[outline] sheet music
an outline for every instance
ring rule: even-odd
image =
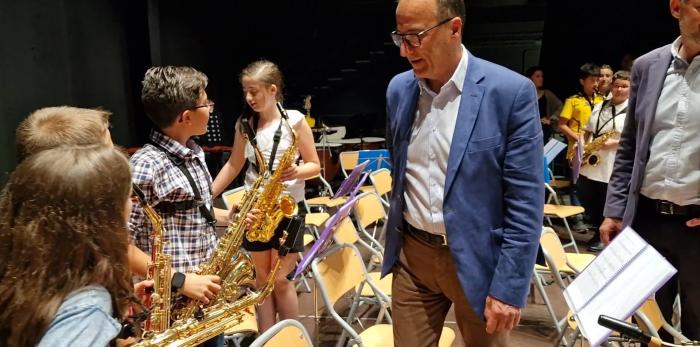
[[[676,269],[652,247],[645,242],[635,231],[627,226],[613,241],[567,288],[564,292],[564,296],[584,336],[590,341],[592,346],[598,346],[610,335],[611,331],[597,324],[598,315],[604,314],[615,318],[624,320],[633,313],[667,281],[676,273]]]
[[[544,156],[547,160],[547,163],[552,163],[558,154],[566,148],[567,144],[556,139],[552,138],[545,145],[543,150]]]

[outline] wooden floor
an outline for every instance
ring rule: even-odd
[[[520,324],[511,334],[511,346],[553,346],[557,336],[553,323],[540,296],[535,289],[535,295],[529,297],[528,304],[523,310]],[[309,280],[311,292],[299,292],[300,310],[301,315],[299,319],[307,329],[314,342],[314,346],[326,347],[335,346],[340,336],[341,330],[338,324],[330,317],[324,309],[322,300],[319,295],[316,305],[319,313],[319,318],[315,319],[313,281]],[[561,292],[555,285],[544,287],[554,307],[558,318],[564,316],[568,310]],[[456,331],[457,337],[453,347],[465,347],[455,321],[453,310],[451,309],[446,320],[446,325]],[[374,323],[377,312],[364,310],[361,319],[365,329]],[[344,297],[335,307],[341,315],[348,311],[350,300]],[[576,234],[575,238],[579,239],[579,249],[583,251],[586,247],[584,241],[590,238],[591,234]],[[362,331],[362,327],[356,322],[355,326],[358,331]],[[576,345],[581,347],[581,341]]]

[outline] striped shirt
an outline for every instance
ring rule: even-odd
[[[179,210],[172,213],[160,213],[165,227],[164,246],[164,253],[171,255],[173,271],[184,272],[193,272],[212,255],[217,243],[215,228],[207,223],[206,219],[201,214],[197,207],[186,210]],[[175,202],[194,200],[195,193],[186,177],[161,149],[151,144],[147,144],[130,158],[132,168],[132,179],[143,191],[147,202],[156,209],[160,202]],[[210,209],[213,202],[211,187],[212,180],[205,163],[204,152],[193,140],[189,140],[186,147],[157,131],[152,131],[150,136],[153,143],[157,144],[174,157],[184,160],[186,166],[196,184],[204,204]],[[152,226],[140,204],[134,204],[130,217],[129,226],[132,240],[138,248],[150,255],[152,247]]]

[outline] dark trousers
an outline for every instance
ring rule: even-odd
[[[595,228],[595,234],[591,241],[595,242],[600,241],[600,238],[598,228],[601,224],[604,218],[603,211],[606,199],[607,189],[607,183],[605,183],[589,179],[586,176],[580,175],[577,183],[579,186],[579,195],[581,199],[582,205],[585,209],[585,212],[588,217],[588,223]]]
[[[674,266],[678,271],[656,294],[656,300],[666,320],[671,323],[673,303],[676,295],[680,293],[682,333],[692,340],[700,340],[700,275],[697,270],[700,265],[700,227],[690,228],[685,225],[686,221],[700,216],[682,216],[664,215],[657,212],[654,201],[640,195],[640,201],[632,228],[647,242],[652,246]],[[669,334],[660,336],[666,341],[673,341]]]

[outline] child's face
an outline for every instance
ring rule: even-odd
[[[243,90],[245,99],[249,106],[256,112],[261,113],[275,108],[276,102],[276,85],[268,85],[262,82],[253,79],[249,77],[243,77],[242,82]]]
[[[193,127],[193,135],[202,135],[206,133],[211,109],[208,107],[198,107],[192,110],[191,118],[191,123]],[[208,94],[203,90],[198,100],[197,105],[205,105],[209,103]]]
[[[584,79],[579,80],[582,87],[582,89],[585,95],[589,96],[593,94],[597,86],[598,78],[597,76],[589,76]]]

